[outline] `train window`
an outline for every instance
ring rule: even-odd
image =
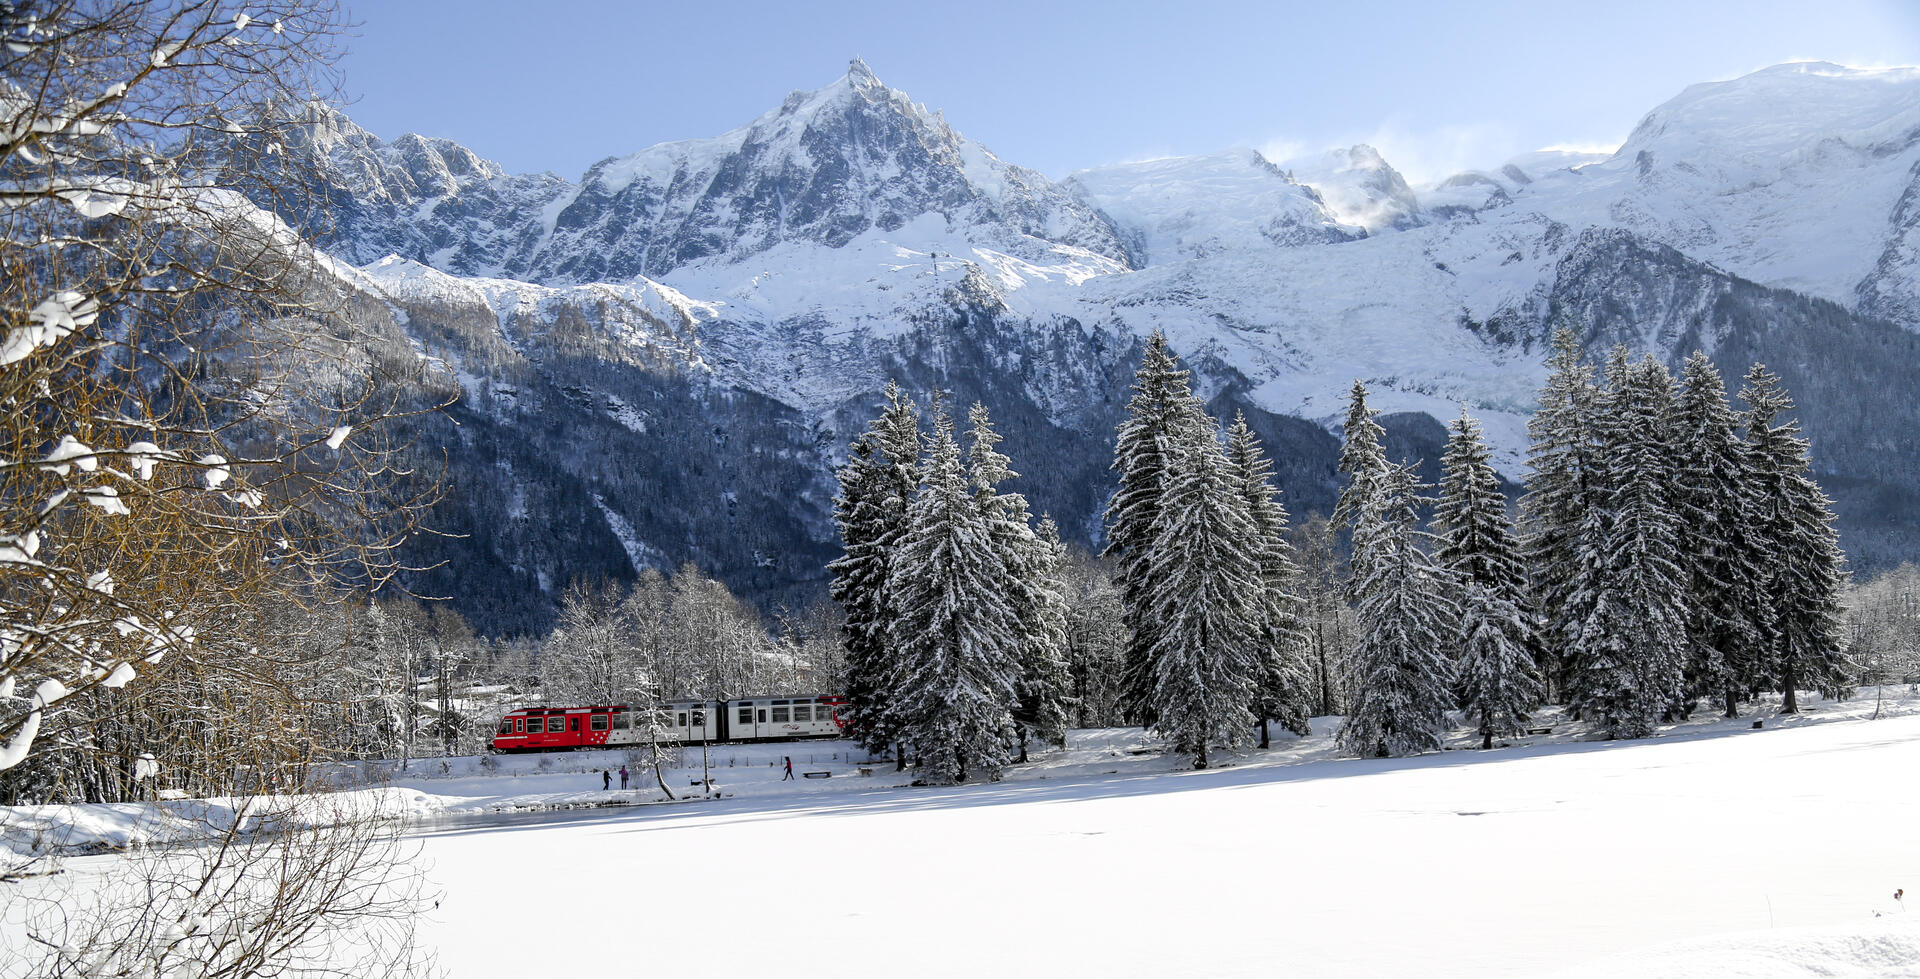
[[[541,733],[549,728],[543,726],[543,719],[537,718],[529,718],[528,727],[530,733]],[[554,718],[551,722],[552,725],[551,730],[556,731],[560,730],[559,724],[561,723],[560,719]]]
[[[504,718],[499,727],[498,733],[502,735],[513,734],[513,720]]]
[[[684,710],[677,713],[677,726],[682,727],[688,727],[688,714]]]
[[[576,732],[580,730],[580,718],[576,716],[569,718],[569,730]]]
[[[629,714],[622,712],[613,715],[612,725],[615,730],[627,730],[631,728],[631,718]]]
[[[793,709],[793,721],[805,723],[811,720],[810,708],[806,706],[795,706]]]
[[[697,727],[704,728],[706,723],[704,710],[696,710],[692,712],[692,726]]]
[[[789,720],[789,708],[776,706],[772,710],[772,723],[787,723]]]
[[[738,718],[737,723],[741,725],[751,725],[753,722],[753,709],[750,707],[742,707],[738,709]]]
[[[767,723],[767,711],[761,708],[758,712],[758,717],[759,723]]]
[[[591,715],[590,728],[593,731],[606,731],[610,729],[610,715],[600,714]]]

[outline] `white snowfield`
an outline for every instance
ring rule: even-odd
[[[766,974],[801,960],[872,976],[1909,976],[1920,977],[1920,923],[1892,895],[1920,880],[1920,696],[1893,687],[1877,721],[1871,693],[1839,705],[1817,701],[1803,717],[1698,718],[1644,742],[1582,743],[1577,727],[1549,714],[1555,733],[1483,753],[1463,728],[1448,752],[1403,760],[1341,759],[1326,736],[1339,719],[1317,718],[1314,736],[1231,757],[1228,767],[1194,773],[1132,729],[1074,731],[1069,750],[1044,753],[1000,784],[927,790],[839,742],[718,747],[708,755],[721,798],[700,798],[701,753],[688,749],[668,777],[679,804],[564,809],[661,799],[655,783],[619,791],[616,753],[510,757],[489,773],[475,759],[423,760],[380,792],[418,816],[423,865],[442,897],[425,930],[452,977],[635,967],[654,975]],[[135,807],[50,807],[0,812],[12,845],[68,827],[123,840]],[[69,858],[80,872],[120,857]],[[781,781],[783,755],[794,757],[795,781]],[[600,770],[616,771],[613,791],[602,791]],[[491,809],[563,809],[485,816]]]

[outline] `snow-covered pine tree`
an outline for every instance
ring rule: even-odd
[[[1494,736],[1523,734],[1531,710],[1541,701],[1542,689],[1536,675],[1537,627],[1527,602],[1525,570],[1481,428],[1464,409],[1453,425],[1443,460],[1442,493],[1434,511],[1439,544],[1435,557],[1456,583],[1461,612],[1456,661],[1461,706],[1477,720],[1483,748],[1491,748]]]
[[[1254,534],[1252,544],[1259,570],[1260,592],[1255,611],[1254,651],[1259,663],[1253,708],[1260,725],[1260,748],[1269,747],[1269,719],[1277,719],[1288,729],[1304,737],[1311,732],[1308,725],[1312,688],[1308,637],[1297,592],[1300,574],[1287,533],[1288,515],[1272,484],[1272,465],[1242,413],[1238,411],[1228,433],[1226,456],[1233,482],[1247,510]]]
[[[1663,717],[1683,716],[1689,706],[1685,693],[1687,579],[1677,557],[1677,518],[1673,505],[1672,451],[1666,425],[1672,412],[1673,384],[1665,368],[1650,358],[1632,365],[1624,348],[1617,348],[1606,367],[1607,384],[1597,403],[1598,433],[1595,479],[1596,504],[1588,513],[1588,534],[1598,547],[1582,556],[1580,574],[1568,604],[1591,609],[1572,640],[1569,701],[1578,716],[1598,722],[1610,738],[1648,737]]]
[[[1739,702],[1768,687],[1769,618],[1763,587],[1770,550],[1759,535],[1750,457],[1719,373],[1705,354],[1697,351],[1685,362],[1672,428],[1676,460],[1674,487],[1679,536],[1677,551],[1688,574],[1688,693],[1721,697],[1726,718],[1737,716]]]
[[[1016,688],[1017,700],[1014,716],[1020,743],[1020,762],[1027,759],[1027,737],[1064,747],[1076,703],[1067,651],[1067,625],[1069,610],[1064,597],[1063,567],[1067,552],[1059,537],[1057,525],[1050,516],[1043,516],[1035,533],[1039,547],[1034,563],[1024,572],[1031,601],[1022,641],[1020,678]]]
[[[1841,591],[1845,584],[1844,555],[1839,548],[1830,501],[1810,475],[1809,447],[1795,420],[1777,421],[1794,407],[1775,374],[1756,363],[1746,376],[1740,398],[1748,406],[1745,418],[1762,537],[1771,546],[1770,572],[1763,586],[1772,617],[1774,687],[1783,694],[1782,712],[1798,712],[1797,689],[1806,685],[1829,699],[1849,696],[1851,666],[1841,649]]]
[[[1020,664],[1014,718],[1021,762],[1027,761],[1027,738],[1036,735],[1049,742],[1064,743],[1071,684],[1064,657],[1066,611],[1056,574],[1061,554],[1056,527],[1051,542],[1036,534],[1031,525],[1028,502],[1022,494],[999,492],[1000,484],[1019,475],[1011,469],[1011,460],[995,448],[1003,440],[993,428],[985,405],[976,402],[969,410],[968,471],[975,502],[989,529],[989,539],[1009,572],[1001,582],[1003,596],[1015,619]]]
[[[1331,520],[1337,528],[1354,529],[1363,508],[1377,497],[1379,488],[1373,483],[1389,471],[1382,442],[1384,430],[1375,419],[1379,412],[1366,406],[1367,388],[1356,378],[1350,390],[1348,413],[1343,425],[1343,445],[1337,471],[1347,475],[1348,483],[1338,498]]]
[[[899,722],[886,681],[892,670],[888,631],[895,612],[889,603],[888,576],[891,556],[905,530],[907,507],[919,482],[919,415],[917,407],[896,383],[888,382],[882,412],[852,444],[849,461],[837,473],[842,491],[835,501],[835,517],[843,542],[843,555],[827,566],[833,576],[829,590],[843,610],[846,654],[845,691],[851,706],[851,734],[870,751],[880,751],[898,740]]]
[[[907,529],[892,557],[888,581],[894,616],[889,623],[889,637],[896,656],[896,668],[888,682],[904,734],[920,758],[925,782],[941,784],[999,777],[1014,738],[1011,714],[1019,668],[1018,624],[1006,598],[1007,569],[963,470],[950,416],[936,403],[922,482],[908,510]]]
[[[1119,476],[1119,485],[1105,512],[1107,544],[1103,554],[1117,560],[1119,570],[1114,583],[1120,588],[1129,633],[1123,699],[1127,714],[1151,726],[1154,674],[1150,658],[1156,622],[1150,610],[1148,571],[1164,495],[1168,457],[1177,432],[1197,417],[1205,417],[1190,391],[1187,371],[1181,369],[1163,334],[1156,330],[1147,341],[1127,408],[1127,417],[1118,428],[1113,469]]]
[[[1257,536],[1219,441],[1217,423],[1203,415],[1181,426],[1167,459],[1166,490],[1145,576],[1150,612],[1157,624],[1148,662],[1152,663],[1154,728],[1172,741],[1176,751],[1193,754],[1195,768],[1207,768],[1209,746],[1217,742],[1232,746],[1244,743],[1254,720],[1250,710],[1261,664],[1253,649],[1263,589],[1254,541]]]
[[[1589,610],[1571,602],[1581,573],[1580,557],[1593,499],[1591,483],[1595,459],[1592,422],[1596,392],[1591,369],[1573,330],[1563,327],[1554,333],[1548,379],[1540,394],[1538,409],[1528,424],[1530,477],[1520,505],[1528,530],[1522,545],[1535,607],[1543,617],[1541,670],[1548,683],[1548,699],[1563,698],[1567,680],[1568,651]]]
[[[1366,475],[1371,496],[1355,502],[1353,565],[1365,573],[1354,580],[1361,639],[1349,662],[1350,701],[1347,719],[1337,736],[1343,749],[1361,757],[1395,757],[1442,748],[1447,714],[1452,700],[1453,670],[1445,651],[1451,646],[1457,607],[1449,596],[1445,572],[1434,564],[1420,546],[1417,485],[1412,468],[1382,463],[1384,469]]]

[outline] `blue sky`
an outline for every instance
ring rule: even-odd
[[[771,3],[346,0],[359,27],[342,64],[354,120],[386,139],[408,131],[456,139],[514,172],[550,170],[572,180],[594,161],[669,140],[718,135],[775,107],[788,92],[827,85],[859,55],[885,83],[944,113],[952,125],[1006,159],[1058,177],[1082,167],[1251,145],[1275,157],[1370,141],[1413,179],[1434,178],[1546,146],[1615,146],[1644,113],[1691,83],[1727,78],[1786,60],[1816,59],[1863,66],[1920,64],[1920,3],[1892,0],[1605,3],[1268,2],[938,3]]]

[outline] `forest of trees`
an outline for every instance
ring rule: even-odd
[[[1604,737],[1642,738],[1709,703],[1729,717],[1767,692],[1793,713],[1803,691],[1844,698],[1858,681],[1913,678],[1911,567],[1850,592],[1827,498],[1809,473],[1808,448],[1777,377],[1755,364],[1732,407],[1717,369],[1696,353],[1677,380],[1658,362],[1616,349],[1596,368],[1568,331],[1560,331],[1530,436],[1533,475],[1514,517],[1479,425],[1465,410],[1450,427],[1437,486],[1419,482],[1417,460],[1389,460],[1363,384],[1353,384],[1339,468],[1347,482],[1332,516],[1290,527],[1262,448],[1243,418],[1224,427],[1207,413],[1162,335],[1148,341],[1116,443],[1104,555],[1068,554],[1002,483],[1014,475],[982,408],[974,407],[965,457],[938,396],[929,433],[907,393],[890,386],[882,413],[854,444],[836,506],[846,551],[834,565],[834,596],[845,612],[846,674],[862,741],[919,758],[932,782],[989,778],[1036,733],[1053,741],[1063,724],[1142,723],[1203,768],[1213,748],[1269,743],[1271,724],[1307,735],[1309,716],[1344,714],[1338,742],[1356,756],[1395,756],[1440,749],[1452,725],[1465,721],[1485,746],[1524,733],[1535,711],[1551,702]]]

